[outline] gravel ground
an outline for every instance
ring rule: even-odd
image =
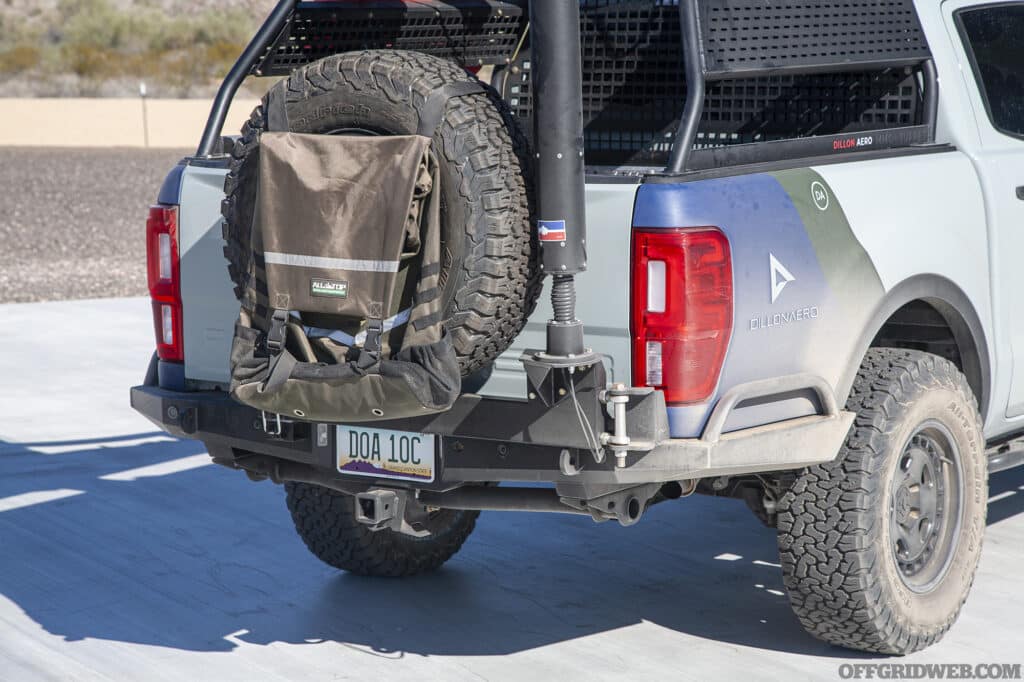
[[[146,291],[144,231],[147,207],[155,201],[159,186],[168,171],[187,151],[181,150],[13,148],[0,148],[0,302],[23,302],[144,295]]]

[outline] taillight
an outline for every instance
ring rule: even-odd
[[[178,210],[176,206],[157,205],[150,208],[147,223],[146,235],[148,284],[152,302],[158,355],[161,360],[181,363],[184,359],[182,337],[182,310],[180,290],[180,276],[178,242]]]
[[[633,384],[663,389],[668,404],[690,404],[704,402],[714,393],[729,344],[733,323],[733,281],[730,249],[726,235],[714,228],[634,230],[632,244],[632,308]]]

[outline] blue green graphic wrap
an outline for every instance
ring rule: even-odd
[[[718,227],[728,237],[732,251],[734,278],[734,329],[716,393],[705,405],[669,407],[670,426],[674,437],[699,437],[717,398],[731,387],[752,381],[798,373],[814,373],[838,388],[863,329],[885,292],[870,258],[853,233],[836,193],[820,175],[809,168],[674,184],[644,184],[638,192],[633,225],[639,228]],[[746,406],[736,410],[727,428],[735,429],[813,413],[818,407],[810,395],[795,395],[784,400]]]

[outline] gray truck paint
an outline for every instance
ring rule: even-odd
[[[993,382],[991,390],[992,408],[986,416],[986,432],[1009,432],[1024,429],[1024,316],[1019,300],[1024,287],[1024,269],[1019,264],[1024,248],[1024,202],[1017,198],[1016,188],[1024,184],[1024,141],[998,132],[991,123],[969,59],[956,27],[954,13],[963,8],[1005,3],[945,0],[941,5],[922,13],[927,15],[926,31],[942,32],[950,47],[936,52],[937,63],[950,75],[943,82],[944,103],[943,111],[951,139],[969,159],[979,178],[986,225],[976,220],[979,245],[986,250],[991,298],[988,314],[992,325],[985,330],[992,350]]]
[[[1018,264],[1024,241],[1019,225],[1024,216],[1024,203],[1014,197],[1014,187],[1024,184],[1024,143],[993,130],[953,23],[953,12],[962,7],[993,3],[947,0],[941,3],[917,3],[921,20],[932,46],[942,86],[937,142],[956,146],[946,153],[847,162],[771,174],[789,200],[770,192],[768,205],[751,204],[750,179],[721,184],[723,203],[702,205],[682,198],[706,193],[722,179],[663,186],[657,199],[644,196],[650,185],[588,185],[589,270],[579,278],[580,316],[586,322],[588,344],[606,356],[614,380],[629,379],[629,226],[687,226],[731,224],[733,246],[743,245],[734,263],[738,305],[734,334],[716,397],[738,384],[798,371],[824,376],[842,401],[868,343],[892,310],[926,293],[955,315],[981,355],[978,361],[987,437],[992,438],[1024,428],[1024,363],[1024,321],[1015,300],[1024,287],[1024,270]],[[219,208],[224,170],[188,167],[182,178],[182,264],[187,378],[199,386],[227,381],[227,350],[237,309],[221,253]],[[544,346],[544,325],[551,312],[545,295],[516,344],[498,360],[482,394],[499,397],[523,397],[525,384],[518,357],[523,348]],[[783,294],[795,310],[817,306],[820,316],[806,323],[751,330],[746,299],[772,311],[771,255],[796,277]],[[795,395],[738,407],[726,430],[802,416],[818,409],[809,396]],[[670,409],[674,437],[698,436],[717,398],[704,405]],[[809,184],[818,177],[844,219],[816,228]],[[790,230],[788,242],[780,236],[779,209],[800,213],[804,236]],[[662,209],[657,202],[682,205],[674,219],[670,210],[659,224],[643,224]],[[867,280],[842,274],[855,250],[858,272],[873,274]]]
[[[224,386],[230,381],[229,357],[234,325],[240,309],[228,273],[224,256],[220,211],[226,169],[201,167],[189,165],[182,175],[179,216],[179,243],[185,360],[185,376],[195,387]]]
[[[921,274],[940,272],[987,311],[987,266],[983,251],[971,241],[972,218],[983,212],[977,180],[967,158],[960,152],[901,158],[665,185],[588,184],[589,268],[579,279],[580,315],[587,323],[587,343],[605,355],[612,380],[630,382],[629,299],[629,226],[654,227],[718,226],[732,242],[737,312],[731,344],[718,391],[706,404],[669,408],[673,437],[698,438],[720,394],[738,385],[805,371],[826,378],[842,398],[874,330],[864,331],[899,283]],[[185,305],[186,377],[197,386],[222,385],[228,381],[227,359],[237,306],[222,258],[219,211],[224,170],[190,167],[183,173],[181,227],[183,294]],[[524,332],[499,360],[480,394],[496,397],[525,398],[526,384],[519,357],[526,348],[544,348],[545,322],[552,315],[547,297],[543,295]],[[728,431],[810,415],[820,408],[807,392],[738,406],[726,425]],[[962,195],[953,207],[941,202],[903,200],[902,177],[913,177],[930,186],[956,186]],[[776,259],[796,278],[772,301],[771,257]],[[815,318],[773,325],[771,315],[812,310]],[[825,192],[829,205],[823,210],[812,203],[815,183]],[[990,317],[982,315],[982,327],[990,325]],[[926,241],[929,249],[915,248]]]
[[[587,184],[588,270],[577,276],[578,298],[577,314],[586,324],[586,343],[604,356],[610,381],[630,383],[629,299],[630,295],[629,276],[630,229],[637,186],[633,184]],[[549,294],[545,289],[525,329],[506,352],[496,361],[493,375],[479,392],[487,396],[526,398],[525,374],[518,357],[528,348],[543,349],[546,345],[546,322],[553,316]]]

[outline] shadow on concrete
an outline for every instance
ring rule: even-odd
[[[646,622],[693,636],[768,650],[849,658],[852,653],[816,642],[801,630],[784,596],[773,533],[760,525],[740,502],[697,497],[656,507],[631,530],[569,516],[486,513],[463,551],[436,574],[401,581],[353,577],[322,565],[308,553],[292,529],[281,487],[250,483],[243,475],[211,466],[131,481],[101,481],[100,476],[202,453],[202,445],[184,440],[117,446],[128,438],[82,442],[86,449],[50,456],[10,443],[0,445],[0,499],[44,489],[83,491],[73,497],[0,512],[0,612],[19,608],[50,633],[71,640],[94,638],[199,651],[225,651],[248,644],[336,641],[376,655],[502,655]],[[993,523],[1024,510],[1024,493],[993,503]],[[993,476],[993,492],[1024,486],[1024,470]]]
[[[1015,516],[1024,512],[1024,466],[1009,470],[991,475],[989,481],[989,499],[996,498],[1007,493],[1013,493],[1007,496],[989,502],[987,522],[989,526]]]
[[[151,431],[147,432],[106,437],[100,437],[69,439],[54,441],[26,442],[18,442],[8,443],[0,441],[1,452],[41,448],[66,447],[85,446],[94,445],[108,447],[116,447],[121,443],[146,439],[168,437],[164,431]]]

